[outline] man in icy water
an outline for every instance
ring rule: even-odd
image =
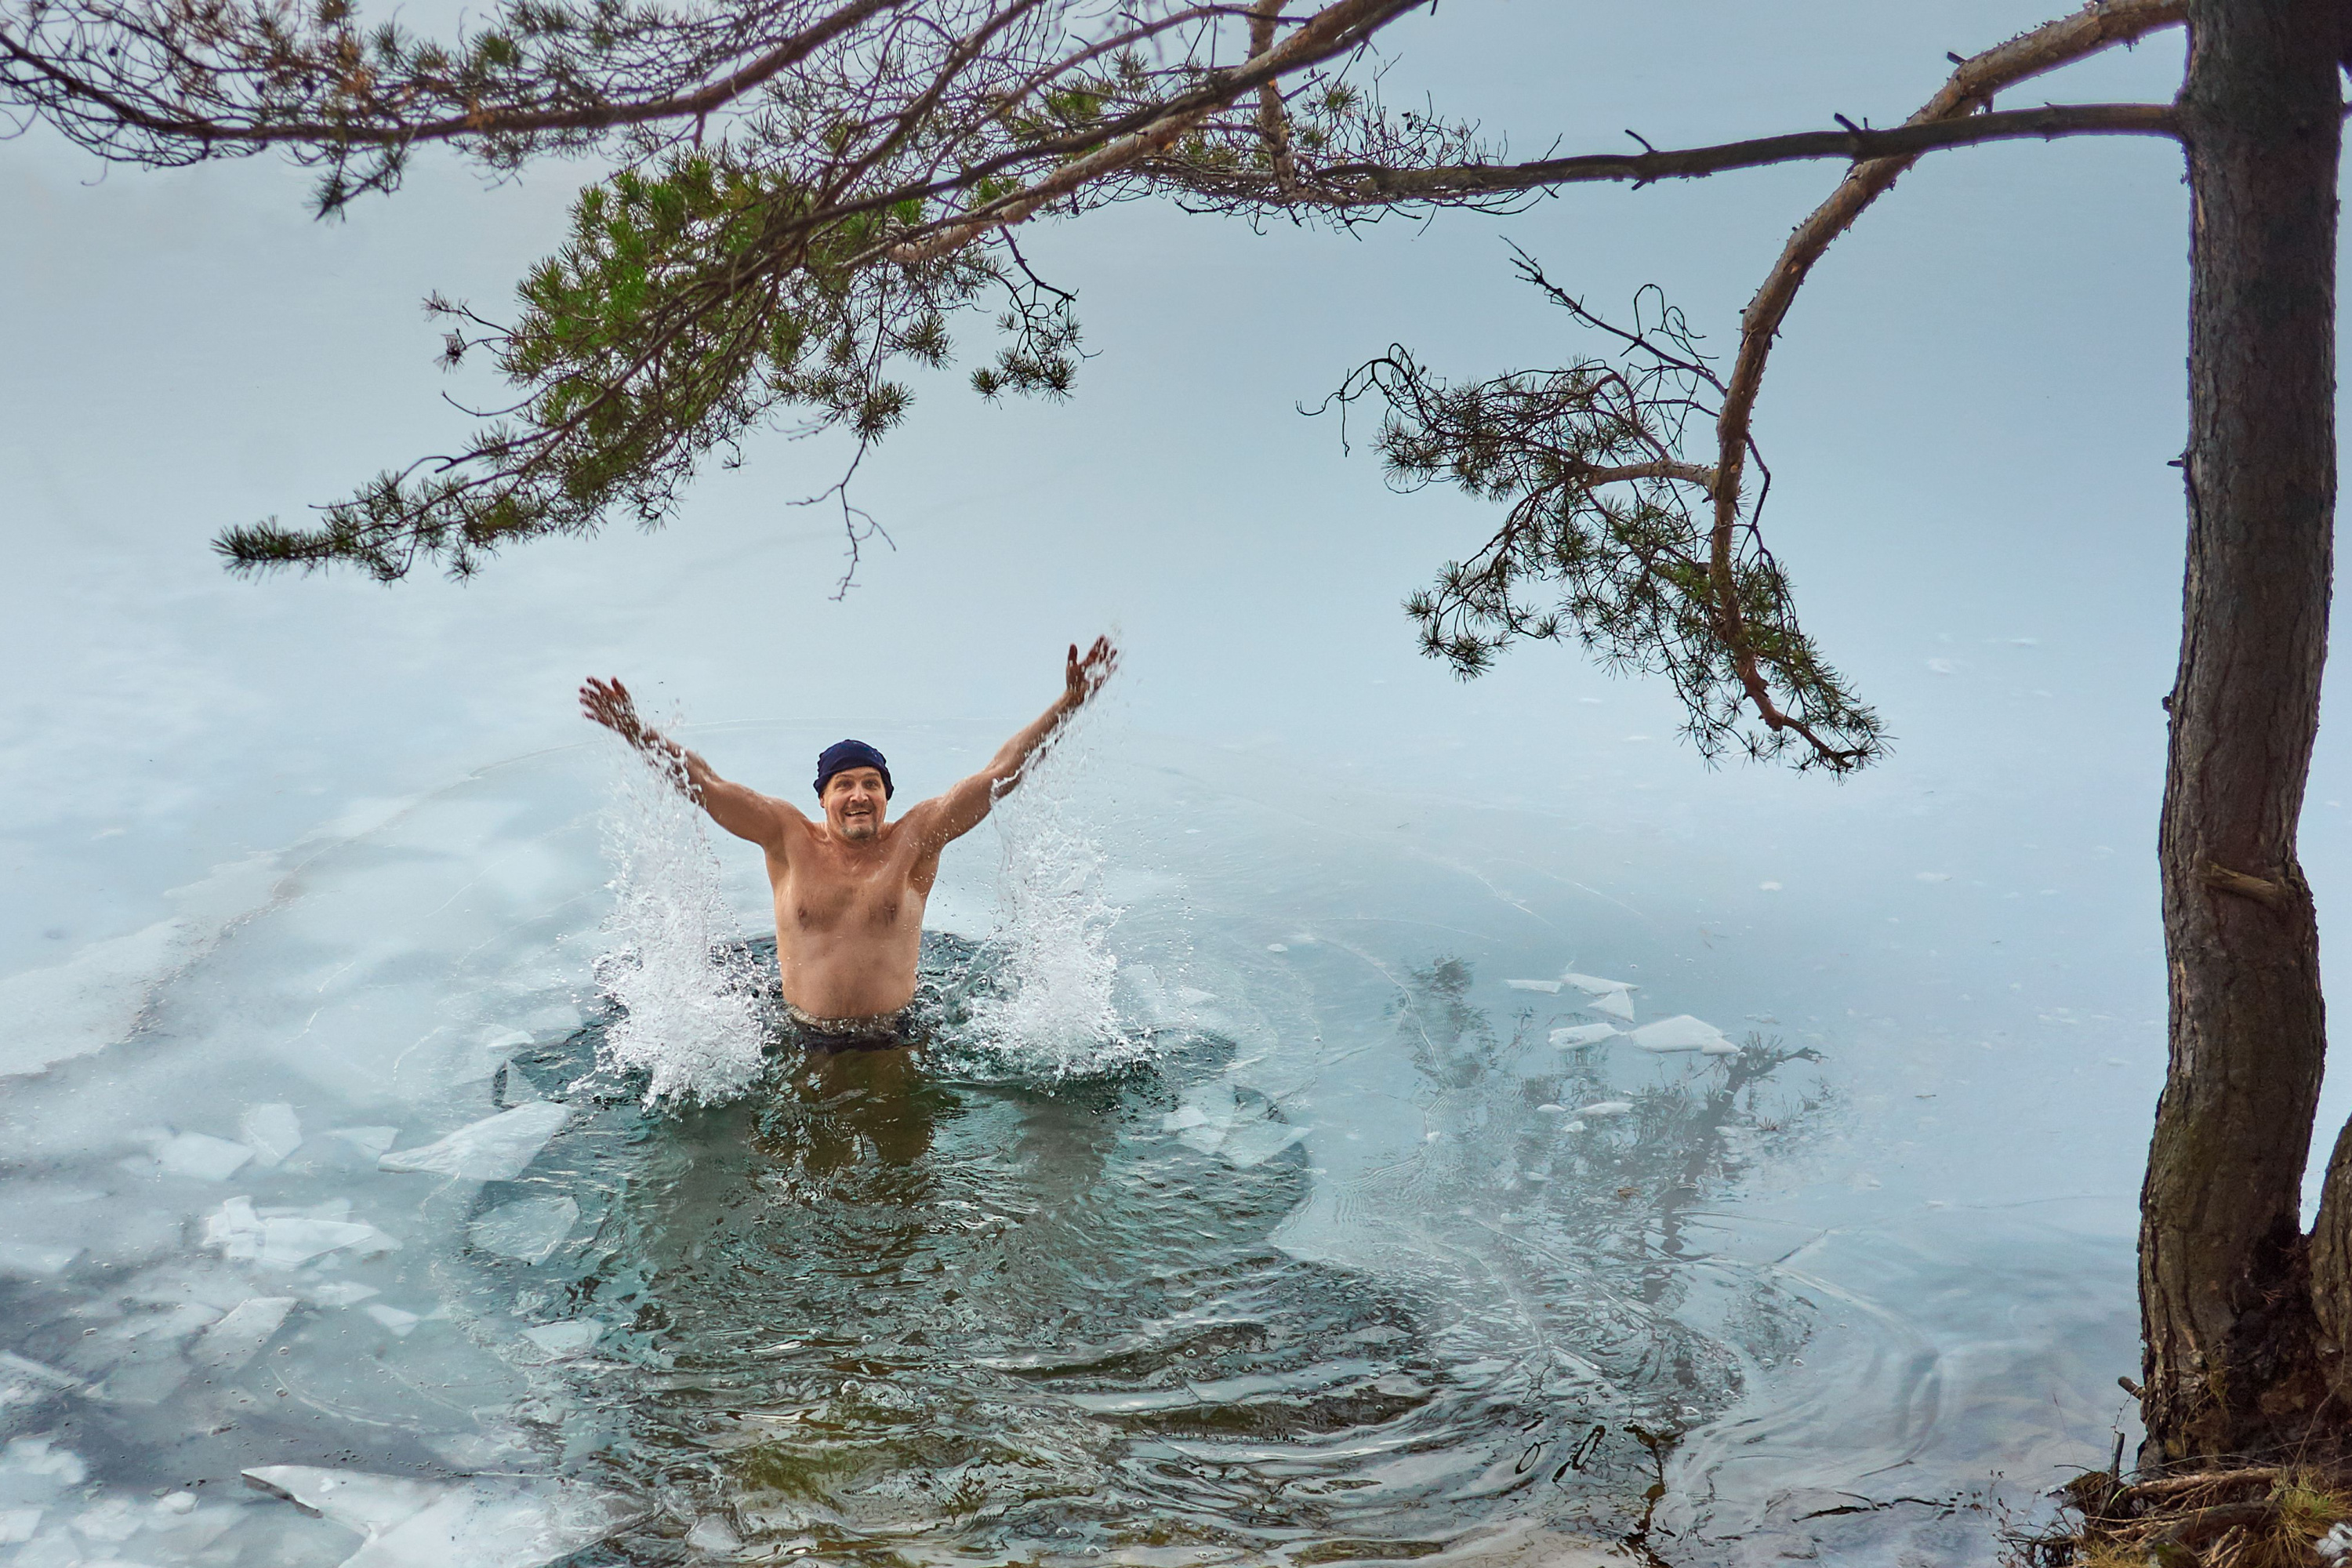
[[[823,820],[813,820],[788,802],[719,777],[705,760],[642,721],[623,683],[589,679],[579,690],[583,710],[661,765],[727,831],[763,847],[773,896],[779,971],[785,1006],[813,1050],[875,1049],[914,1044],[908,1016],[917,984],[922,915],[946,845],[974,828],[1030,762],[1100,688],[1117,667],[1118,651],[1107,637],[1097,637],[1084,658],[1070,645],[1064,692],[1046,711],[1004,743],[983,769],[888,822],[892,781],[884,754],[862,741],[844,740],[820,753],[814,784]]]

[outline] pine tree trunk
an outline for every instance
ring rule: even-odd
[[[2140,1261],[2148,1465],[2261,1453],[2302,1441],[2320,1420],[2327,1386],[2298,1207],[2326,1048],[2314,905],[2294,847],[2316,722],[2330,589],[2334,489],[2333,292],[2339,123],[2337,0],[2193,0],[2182,113],[2192,201],[2189,437],[2186,459],[2189,523],[2182,652],[2174,692],[2160,851],[2170,999],[2170,1059],[2144,1189]]]

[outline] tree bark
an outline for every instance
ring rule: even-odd
[[[2326,1047],[2313,898],[2296,857],[2296,832],[2317,720],[2330,587],[2335,477],[2333,343],[2341,23],[2337,0],[2195,0],[2180,110],[2191,194],[2190,429],[2185,465],[2189,521],[2182,651],[2175,687],[2159,847],[2169,980],[2170,1055],[2144,1191],[2140,1258],[2147,1466],[2292,1448],[2324,1432],[2328,1387],[2298,1210]]]

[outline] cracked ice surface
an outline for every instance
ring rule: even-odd
[[[536,1100],[459,1129],[429,1144],[410,1150],[384,1152],[379,1156],[378,1168],[389,1172],[424,1172],[478,1181],[509,1181],[520,1173],[565,1121],[569,1111],[560,1103]]]
[[[344,1561],[344,1568],[535,1568],[592,1546],[640,1516],[641,1511],[616,1495],[576,1482],[493,1478],[429,1480],[297,1466],[271,1466],[247,1469],[247,1480],[367,1537],[361,1549]]]

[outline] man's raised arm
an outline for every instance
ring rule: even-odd
[[[1016,783],[1029,762],[1101,688],[1117,668],[1118,651],[1107,637],[1098,637],[1082,658],[1076,644],[1070,645],[1066,659],[1065,692],[1037,719],[1006,742],[985,767],[908,814],[911,826],[917,813],[936,814],[936,820],[919,825],[919,831],[941,845],[968,832],[987,816],[995,797]]]
[[[740,837],[772,848],[781,839],[784,814],[800,815],[788,804],[719,776],[699,754],[683,746],[641,721],[632,698],[617,677],[607,683],[591,676],[580,689],[579,697],[583,715],[613,731],[670,775],[723,829]]]

